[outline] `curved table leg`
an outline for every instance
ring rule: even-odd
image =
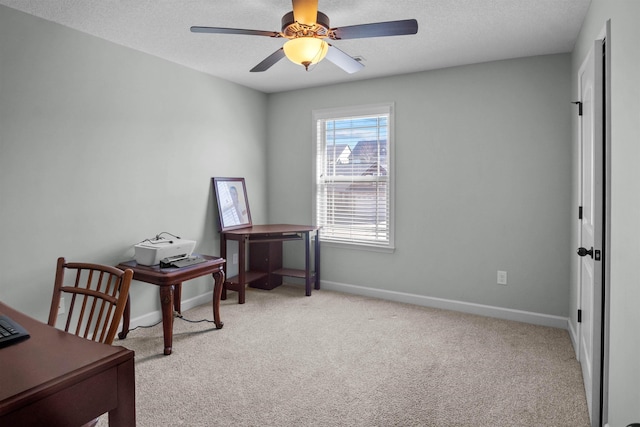
[[[173,307],[174,309],[173,299],[174,285],[167,286],[160,286],[159,289],[161,306],[164,343],[164,355],[170,355],[172,351],[172,341],[173,319]]]
[[[217,329],[221,329],[224,325],[220,318],[220,301],[222,293],[224,286],[225,277],[224,270],[220,269],[212,274],[214,279],[213,306],[213,310],[214,322]]]
[[[130,297],[128,294],[123,315],[123,324],[122,329],[118,336],[121,340],[126,338],[129,331],[130,323]]]
[[[179,315],[181,315],[181,299],[182,283],[177,283],[179,284],[174,285],[173,306],[174,311]]]

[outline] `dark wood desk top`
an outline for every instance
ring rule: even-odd
[[[21,325],[30,333],[30,338],[0,349],[0,364],[3,368],[0,377],[0,417],[68,387],[73,384],[133,358],[134,352],[123,347],[108,345],[88,340],[59,330],[19,312],[0,302],[0,313],[8,316]]]
[[[119,263],[116,267],[123,270],[128,268],[133,270],[134,274],[133,279],[161,286],[167,286],[174,285],[221,270],[226,261],[222,258],[206,255],[196,254],[207,261],[197,264],[180,268],[170,267],[172,268],[162,268],[158,265],[148,266],[140,265],[134,260]]]
[[[248,235],[271,234],[296,233],[301,232],[308,232],[318,230],[320,226],[285,224],[269,224],[267,225],[254,225],[251,227],[231,230],[222,232],[223,234],[236,235]]]

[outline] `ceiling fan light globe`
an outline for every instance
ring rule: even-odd
[[[325,41],[319,38],[311,37],[301,37],[297,38],[291,39],[285,43],[283,47],[286,57],[291,61],[296,64],[304,66],[306,69],[310,65],[320,62],[327,54],[329,46]]]

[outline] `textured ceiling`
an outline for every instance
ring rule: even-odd
[[[363,57],[364,69],[354,74],[348,74],[326,59],[309,72],[283,58],[266,72],[250,73],[250,69],[283,45],[284,40],[257,36],[190,33],[189,26],[210,26],[279,31],[281,17],[293,8],[289,0],[0,0],[1,4],[194,69],[268,93],[448,67],[518,57],[571,52],[591,0],[319,0],[319,9],[330,17],[332,27],[414,18],[418,21],[419,29],[417,35],[334,41],[334,45],[352,56]]]

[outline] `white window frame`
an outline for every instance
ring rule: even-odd
[[[394,152],[394,103],[388,103],[378,104],[314,110],[312,114],[313,119],[312,140],[313,145],[312,150],[313,155],[312,174],[314,193],[312,199],[312,207],[313,223],[320,226],[325,225],[319,222],[318,207],[319,188],[322,182],[318,172],[324,164],[324,155],[326,151],[323,140],[322,151],[319,151],[320,142],[319,138],[324,139],[320,123],[324,124],[326,120],[338,120],[342,118],[388,115],[387,155],[388,207],[389,211],[388,218],[388,242],[382,242],[364,242],[360,240],[340,239],[335,239],[326,233],[320,232],[320,241],[325,245],[353,248],[384,252],[394,252],[394,240],[395,219],[394,208],[395,181],[394,166],[395,159]],[[381,179],[377,177],[371,179]]]

